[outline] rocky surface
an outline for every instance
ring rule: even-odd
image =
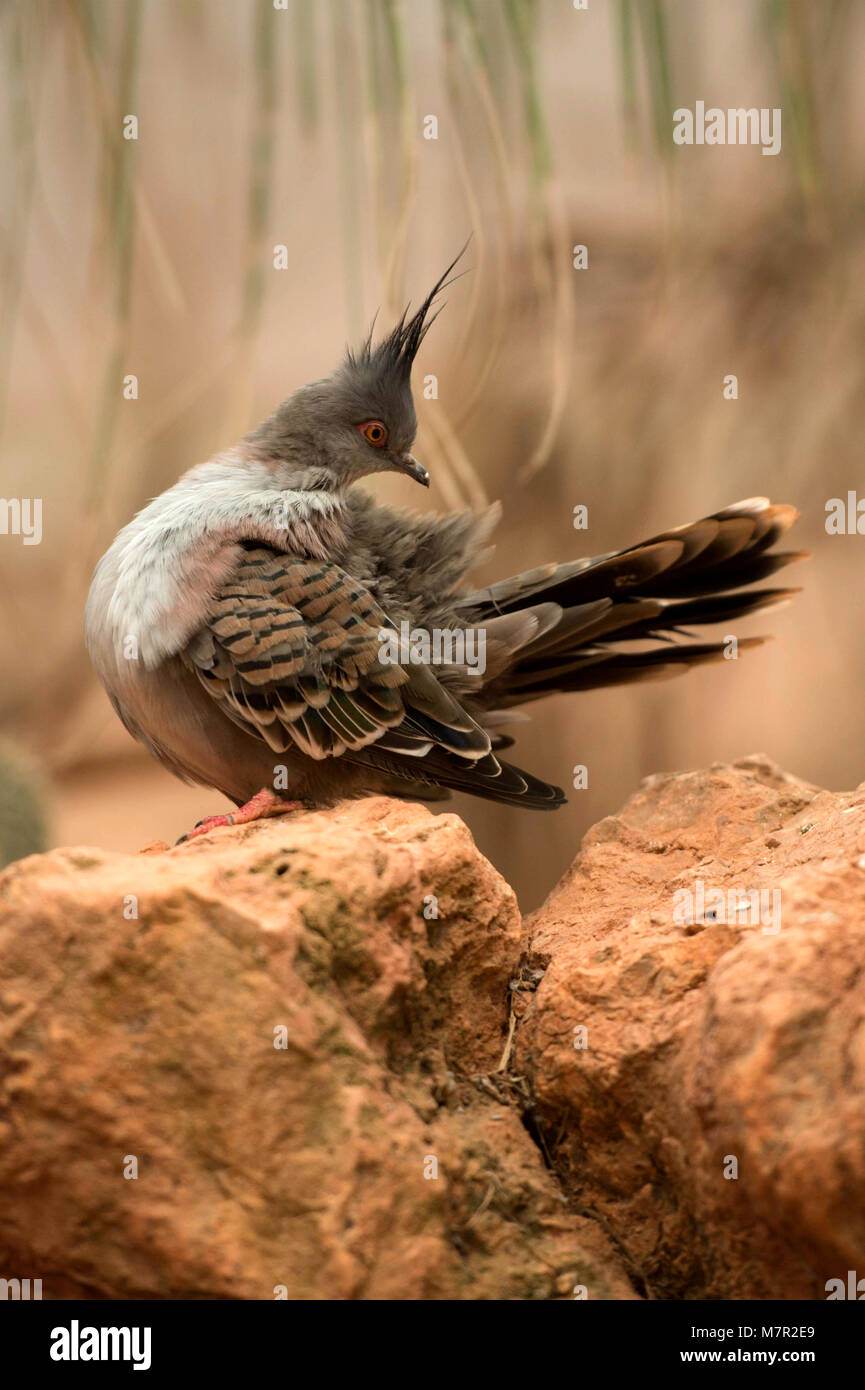
[[[0,1277],[43,1278],[44,1297],[307,1299],[825,1298],[825,1280],[865,1271],[865,790],[845,796],[820,792],[759,759],[649,780],[619,814],[594,826],[566,878],[524,926],[509,887],[478,852],[460,819],[382,798],[222,831],[173,849],[156,844],[137,857],[88,849],[59,850],[15,863],[0,876]]]
[[[635,1296],[608,1241],[595,1222],[570,1211],[521,1120],[517,1080],[499,1067],[509,1035],[509,982],[519,968],[521,925],[514,897],[456,817],[379,799],[214,833],[189,845],[131,856],[84,849],[61,850],[12,865],[0,879],[0,1275],[43,1279],[43,1295],[123,1298],[566,1299],[579,1284],[596,1298]]]
[[[650,779],[621,812],[592,828],[573,867],[526,929],[530,961],[545,973],[518,1034],[517,1065],[534,1091],[549,1157],[573,1206],[596,1214],[624,1249],[635,1285],[650,1297],[737,1299],[826,1298],[825,1281],[865,1268],[865,787],[849,795],[831,795],[788,776],[762,758],[704,771]],[[729,899],[729,889],[748,894],[747,902]]]

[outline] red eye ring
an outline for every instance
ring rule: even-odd
[[[381,420],[369,420],[356,426],[368,443],[377,448],[386,447],[388,436],[387,428]]]

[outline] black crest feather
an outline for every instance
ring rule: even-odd
[[[438,295],[459,277],[448,278],[466,250],[468,241],[445,270],[414,314],[408,318],[410,305],[406,307],[394,328],[374,348],[372,343],[375,319],[366,340],[358,352],[347,351],[347,364],[352,367],[370,367],[408,379],[416,355],[422,342],[444,305],[440,305],[430,316],[430,311]]]

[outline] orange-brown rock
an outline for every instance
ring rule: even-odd
[[[381,798],[215,833],[171,851],[155,842],[137,857],[76,848],[22,860],[0,874],[0,1277],[41,1278],[45,1297],[413,1299],[569,1299],[582,1287],[590,1298],[825,1299],[827,1279],[865,1278],[865,791],[844,795],[820,792],[758,758],[704,772],[651,778],[620,814],[593,827],[573,867],[523,932],[512,891],[480,855],[459,819]]]
[[[593,1221],[571,1212],[520,1117],[527,1095],[510,1069],[510,985],[520,969],[521,925],[512,891],[480,855],[460,820],[381,798],[222,831],[169,851],[153,844],[139,857],[75,848],[19,861],[0,876],[0,1276],[42,1278],[44,1297],[306,1299],[570,1299],[577,1284],[595,1298],[635,1296],[607,1239]]]
[[[529,964],[546,971],[517,1033],[517,1070],[527,1077],[538,1102],[538,1130],[573,1207],[598,1217],[623,1251],[636,1286],[650,1297],[699,1298],[822,1299],[827,1280],[865,1270],[865,787],[845,796],[816,790],[757,757],[695,773],[650,778],[620,813],[591,829],[572,868],[528,925]]]

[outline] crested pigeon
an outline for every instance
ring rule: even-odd
[[[421,516],[375,503],[356,483],[366,476],[390,470],[428,486],[428,474],[411,452],[417,425],[409,375],[451,265],[413,315],[406,310],[391,332],[374,345],[372,335],[327,378],[301,387],[237,445],[194,467],[123,528],[95,570],[84,624],[91,658],[117,713],[130,733],[178,777],[220,790],[240,808],[228,816],[207,817],[193,833],[373,792],[434,801],[457,789],[508,805],[551,810],[564,803],[563,792],[500,756],[515,741],[505,730],[525,717],[520,708],[548,694],[636,682],[723,657],[724,642],[694,640],[690,628],[736,620],[782,600],[795,590],[752,587],[798,556],[773,549],[798,513],[754,497],[620,551],[541,566],[478,590],[464,578],[485,548],[498,512]]]

